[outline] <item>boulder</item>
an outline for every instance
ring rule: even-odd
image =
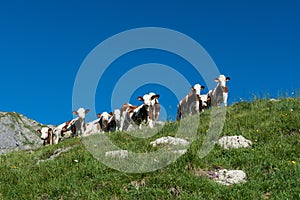
[[[219,184],[230,186],[228,185],[236,184],[245,183],[247,179],[247,176],[245,172],[241,170],[232,170],[222,169],[215,172],[216,176],[214,179],[217,183],[221,183]]]
[[[218,140],[218,144],[224,148],[224,149],[239,148],[246,148],[251,146],[252,145],[252,141],[246,139],[242,136],[224,136]]]
[[[181,138],[177,138],[169,136],[165,137],[159,138],[154,141],[150,142],[150,144],[154,147],[155,147],[162,144],[179,145],[185,146],[189,145],[189,142],[186,140]]]

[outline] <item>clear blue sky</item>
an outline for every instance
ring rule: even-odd
[[[247,0],[209,1],[195,0],[180,1],[172,0],[134,1],[130,0],[124,1],[80,1],[76,0],[68,1],[24,1],[0,1],[0,74],[0,111],[16,111],[45,124],[59,124],[72,118],[72,97],[73,87],[77,72],[85,58],[99,43],[116,34],[130,29],[142,27],[162,27],[175,30],[187,35],[195,40],[204,47],[223,74],[230,76],[231,80],[228,84],[230,90],[229,103],[237,102],[241,99],[252,100],[254,95],[263,96],[268,93],[271,97],[276,97],[283,92],[291,95],[300,88],[299,74],[300,70],[300,61],[299,57],[300,49],[300,2],[296,0],[279,1],[275,0]],[[188,63],[167,52],[143,50],[116,60],[115,65],[133,66],[153,62],[166,64],[175,68],[179,65],[188,67]],[[174,103],[169,98],[173,96],[167,88],[156,85],[145,85],[135,91],[131,99],[132,103],[138,103],[135,99],[137,95],[151,90],[161,94],[160,102],[174,113]],[[97,91],[95,108],[97,112],[110,111],[109,99],[106,94],[111,94],[110,85],[107,91]],[[122,73],[111,66],[109,75]],[[99,84],[110,84],[109,79],[102,79]],[[191,74],[191,84],[195,82]],[[89,120],[96,116],[88,116]]]

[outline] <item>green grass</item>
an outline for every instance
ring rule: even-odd
[[[68,139],[57,145],[43,147],[33,152],[23,151],[8,154],[0,156],[0,199],[172,199],[176,198],[183,199],[300,199],[300,98],[288,98],[275,102],[264,100],[255,100],[251,102],[241,102],[228,107],[226,119],[222,135],[241,135],[253,142],[252,148],[242,149],[225,150],[217,145],[206,157],[199,159],[198,153],[207,131],[210,119],[210,112],[201,113],[201,122],[198,128],[196,140],[192,143],[187,153],[165,168],[152,172],[136,174],[124,173],[107,167],[92,156],[86,149],[79,138]],[[163,136],[174,136],[178,128],[178,123],[169,123],[153,137],[144,139],[134,137],[122,132],[107,134],[111,141],[121,148],[136,152],[148,152],[158,150],[150,145],[150,141]],[[244,184],[228,186],[219,185],[202,174],[203,170],[212,170],[220,167],[230,169],[240,169],[245,171],[249,180]],[[58,148],[73,147],[67,152],[63,153],[53,160],[36,164],[38,160],[49,158]]]

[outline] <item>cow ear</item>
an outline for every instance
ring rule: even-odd
[[[230,79],[230,77],[226,77],[226,81],[229,81]]]
[[[78,115],[78,112],[77,111],[73,111],[72,112],[74,115]]]
[[[42,134],[40,129],[38,129],[37,132],[38,134]]]
[[[214,82],[219,82],[219,79],[217,78],[213,79],[216,81]]]
[[[205,88],[205,86],[201,86],[201,90],[204,90]]]
[[[109,115],[112,116],[113,116],[113,112],[110,112]]]
[[[52,134],[53,132],[52,128],[49,128],[48,130],[48,134]]]
[[[195,89],[194,90],[193,86],[190,87],[191,91],[194,91]]]
[[[86,108],[85,113],[88,113],[90,110],[91,109],[87,109]]]
[[[140,101],[144,101],[143,97],[139,96],[138,97],[139,102]]]

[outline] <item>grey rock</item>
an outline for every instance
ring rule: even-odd
[[[247,176],[245,172],[241,170],[233,170],[221,169],[216,172],[216,177],[214,180],[218,183],[223,184],[221,185],[226,185],[228,186],[234,184],[238,184],[245,183],[247,180]]]
[[[225,136],[221,138],[218,140],[218,144],[222,146],[224,149],[239,148],[246,148],[251,147],[252,143],[252,141],[246,139],[242,136],[241,135],[239,136]]]
[[[167,137],[162,137],[157,139],[154,141],[150,142],[150,144],[154,147],[155,147],[162,144],[179,145],[188,146],[189,144],[190,143],[186,140],[181,138],[177,138],[169,136],[165,136]]]
[[[35,121],[24,116],[24,115],[14,112],[0,112],[0,154],[2,154],[17,150],[27,150],[37,148],[42,146],[43,142],[35,131],[43,126]]]

